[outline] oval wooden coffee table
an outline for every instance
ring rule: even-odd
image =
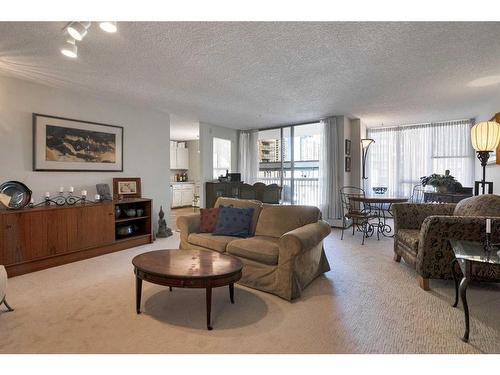
[[[234,303],[234,283],[241,279],[243,266],[240,260],[234,257],[210,251],[196,250],[158,250],[141,254],[133,258],[134,272],[136,276],[136,313],[140,314],[142,287],[142,280],[170,287],[191,288],[206,288],[207,329],[212,331],[211,320],[211,310],[212,288],[225,286],[229,286],[231,304]]]

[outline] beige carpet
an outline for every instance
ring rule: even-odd
[[[0,313],[0,353],[346,353],[500,353],[500,284],[472,285],[468,291],[471,313],[471,344],[465,344],[459,339],[463,332],[463,311],[450,307],[453,297],[453,283],[449,281],[432,281],[432,292],[425,292],[418,288],[414,272],[404,264],[398,264],[392,261],[392,239],[369,239],[364,247],[360,245],[360,237],[348,235],[340,242],[340,231],[334,230],[327,240],[327,253],[333,271],[314,281],[300,300],[290,303],[272,295],[237,286],[235,293],[236,305],[230,305],[227,288],[216,289],[213,300],[213,332],[205,330],[204,291],[175,289],[171,293],[165,288],[147,283],[143,286],[143,315],[136,316],[134,306],[134,279],[131,260],[134,255],[153,249],[176,247],[179,236],[157,241],[153,244],[9,279],[8,301],[16,310],[11,313]]]

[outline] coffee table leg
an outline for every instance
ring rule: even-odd
[[[173,290],[171,286],[170,285],[169,290],[171,292]]]
[[[208,330],[212,330],[211,321],[211,305],[212,293],[212,289],[210,286],[206,288],[206,302],[207,322],[207,328]]]
[[[141,303],[142,285],[142,279],[141,279],[138,277],[136,277],[136,310],[137,314],[140,314],[141,312]]]
[[[229,284],[230,300],[233,305],[234,303],[234,284],[232,283],[230,284]]]

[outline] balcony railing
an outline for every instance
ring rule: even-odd
[[[282,204],[288,204],[309,205],[318,206],[319,204],[320,191],[319,188],[319,179],[315,178],[297,178],[293,179],[293,201],[292,198],[292,190],[291,186],[292,180],[291,178],[283,178]],[[276,184],[281,185],[281,181],[280,178],[259,178],[258,180],[266,184]]]

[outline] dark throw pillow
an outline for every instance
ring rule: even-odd
[[[220,207],[216,227],[212,234],[215,235],[221,235],[241,237],[250,237],[252,220],[254,208],[244,208],[224,207]]]
[[[214,230],[216,226],[218,218],[219,210],[219,208],[209,208],[207,209],[200,209],[200,227],[199,232],[202,233],[212,233]]]

